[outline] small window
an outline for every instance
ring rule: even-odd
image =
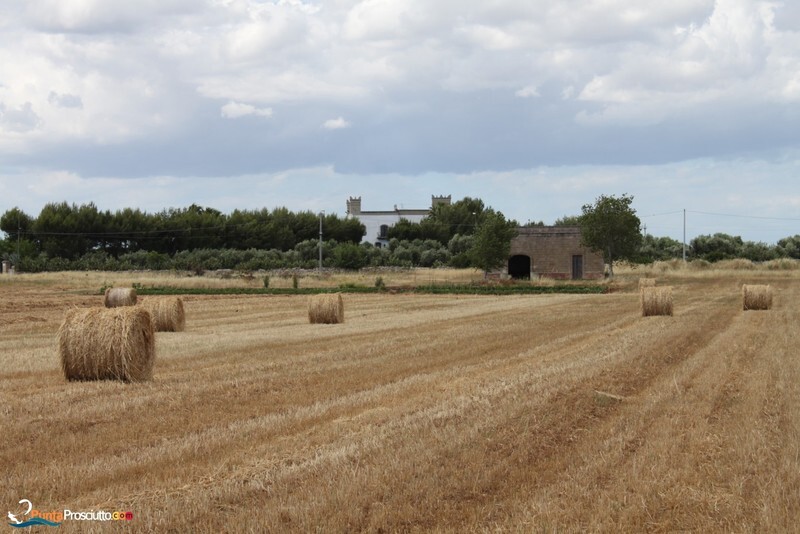
[[[375,244],[374,244],[376,248],[381,248],[382,246],[381,242],[375,242]]]
[[[380,230],[379,237],[381,239],[387,239],[388,233],[388,225],[384,224],[380,226]]]

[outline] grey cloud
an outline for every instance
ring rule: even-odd
[[[81,97],[77,95],[67,94],[59,94],[53,91],[51,91],[48,96],[48,102],[55,106],[63,108],[75,108],[79,109],[83,108],[83,103]]]
[[[5,130],[17,133],[26,133],[34,130],[42,124],[42,120],[33,110],[31,102],[25,102],[22,106],[10,108],[0,102],[0,130]]]
[[[775,10],[774,24],[777,29],[783,31],[787,31],[800,32],[800,3],[790,0],[785,0],[782,4],[778,5]]]
[[[47,113],[47,126],[68,125],[73,115],[57,108],[87,106],[83,129],[64,128],[17,159],[77,170],[84,175],[227,175],[321,165],[354,172],[464,172],[549,165],[633,164],[670,161],[798,145],[791,129],[799,114],[794,93],[779,99],[778,79],[790,88],[798,54],[785,35],[784,55],[776,58],[763,20],[754,17],[768,8],[748,0],[676,0],[643,8],[639,0],[606,2],[523,0],[472,1],[332,2],[320,9],[297,1],[210,3],[148,0],[113,7],[99,0],[84,0],[92,9],[78,13],[71,2],[33,0],[28,15],[35,18],[34,28],[96,32],[123,29],[132,33],[122,36],[60,34],[57,54],[46,35],[14,73],[17,80],[37,77],[27,66],[43,56],[64,81],[58,92],[31,97],[32,107]],[[356,126],[332,132],[319,125],[339,116]],[[267,110],[275,110],[270,120],[225,120]],[[776,7],[776,26],[797,10]],[[26,87],[11,87],[18,102],[26,99]]]
[[[157,25],[161,22],[160,18],[172,15],[190,13],[198,10],[198,3],[191,0],[139,0],[135,2],[109,2],[102,0],[69,1],[65,0],[28,0],[26,7],[27,21],[34,27],[46,32],[63,33],[128,33],[146,25]]]
[[[498,90],[451,94],[394,93],[389,97],[403,113],[355,106],[333,108],[323,103],[307,103],[285,106],[268,121],[233,121],[220,117],[218,104],[199,110],[192,125],[172,138],[145,139],[118,145],[69,144],[42,149],[32,156],[18,155],[19,164],[43,164],[55,168],[67,168],[85,176],[220,176],[282,171],[291,168],[330,165],[342,173],[399,173],[503,171],[541,166],[584,165],[637,165],[719,157],[797,146],[795,127],[799,115],[791,106],[730,103],[712,103],[677,114],[671,114],[656,123],[635,125],[611,123],[581,124],[573,119],[580,113],[595,114],[603,112],[601,104],[562,99],[559,84],[544,84],[537,99],[521,99],[511,91]],[[358,127],[330,131],[318,126],[339,114]]]

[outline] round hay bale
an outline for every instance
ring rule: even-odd
[[[641,291],[641,298],[642,314],[644,317],[651,316],[673,316],[673,295],[671,286],[665,286],[663,287],[644,287]]]
[[[308,303],[308,316],[310,324],[336,324],[344,322],[344,308],[341,294],[338,293],[334,294],[318,294],[310,297]]]
[[[769,310],[772,306],[772,290],[770,285],[742,285],[742,292],[743,310]]]
[[[120,380],[128,382],[144,381],[152,379],[152,370],[155,358],[155,338],[150,314],[142,307],[120,307],[108,309],[104,308],[73,309],[68,311],[57,335],[58,348],[62,369],[67,380]]]
[[[153,323],[154,330],[157,332],[180,332],[185,330],[185,313],[182,299],[179,297],[161,297],[159,298],[150,298],[144,299],[140,305],[150,313]]]
[[[105,292],[104,302],[105,308],[111,308],[123,306],[134,306],[137,302],[137,294],[135,288],[107,288]]]

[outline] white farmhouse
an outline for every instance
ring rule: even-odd
[[[362,243],[367,242],[379,247],[388,247],[388,229],[403,219],[417,223],[430,213],[433,207],[441,204],[450,205],[452,196],[447,196],[432,196],[431,207],[424,209],[409,209],[399,208],[395,205],[392,210],[380,211],[363,211],[361,197],[350,197],[347,201],[347,217],[357,218],[366,228],[366,232],[362,239]]]

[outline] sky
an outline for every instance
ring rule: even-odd
[[[769,243],[800,232],[800,2],[744,0],[435,0],[136,0],[4,0],[0,6],[0,214],[16,206],[35,217],[47,202],[94,203],[103,211],[132,207],[151,212],[197,204],[221,210],[275,208],[345,214],[347,197],[361,196],[363,210],[430,207],[431,195],[472,196],[522,223],[577,214],[600,195],[629,194],[648,234],[682,239],[684,212],[687,238],[719,231]]]

